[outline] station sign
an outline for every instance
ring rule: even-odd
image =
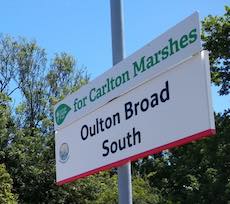
[[[202,51],[182,62],[177,64],[164,72],[160,72],[152,78],[126,93],[81,118],[67,127],[57,131],[55,136],[56,146],[56,155],[57,183],[60,185],[92,174],[97,172],[119,166],[123,164],[149,155],[205,137],[213,135],[215,130],[213,111],[211,101],[210,86],[210,71],[207,51]]]
[[[196,12],[152,41],[139,50],[116,65],[97,78],[81,88],[58,103],[55,107],[54,115],[55,121],[54,119],[55,131],[66,127],[103,106],[110,101],[127,93],[147,81],[151,79],[156,75],[164,72],[168,70],[173,66],[182,61],[201,51],[200,26],[198,13]]]
[[[177,146],[205,137],[213,135],[215,131],[214,117],[211,100],[210,81],[210,71],[208,55],[207,51],[202,51],[200,35],[199,16],[196,12],[145,46],[110,69],[103,74],[57,104],[54,111],[55,121],[56,178],[59,185],[105,170],[122,165],[128,162]]]

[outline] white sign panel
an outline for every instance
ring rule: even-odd
[[[134,89],[81,118],[74,123],[65,128],[58,130],[56,134],[56,157],[57,183],[61,184],[113,167],[118,166],[130,161],[176,146],[207,136],[214,134],[215,130],[214,119],[211,101],[210,90],[210,72],[207,52],[202,52],[176,65],[166,72],[157,74],[151,79]]]
[[[61,129],[70,125],[91,112],[96,110],[110,101],[124,94],[150,79],[160,72],[164,72],[174,65],[201,51],[201,44],[198,12],[196,12],[145,46],[94,80],[76,92],[70,95],[60,102],[55,107],[55,130]]]

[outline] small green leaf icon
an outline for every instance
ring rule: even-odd
[[[68,105],[64,104],[62,104],[59,106],[58,107],[55,112],[55,116],[56,122],[58,125],[61,125],[65,119],[68,113],[71,109]]]

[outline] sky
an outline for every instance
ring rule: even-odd
[[[9,35],[15,37],[24,37],[29,40],[36,40],[39,45],[46,50],[49,59],[53,58],[55,53],[66,52],[74,56],[77,61],[79,67],[86,66],[92,80],[93,79],[112,67],[111,35],[110,12],[110,0],[32,0],[1,0],[0,25],[0,33]],[[125,57],[130,55],[161,34],[191,14],[195,11],[199,12],[201,21],[208,15],[223,15],[224,11],[224,5],[229,5],[229,0],[162,0],[158,1],[154,0],[123,0],[124,27],[124,37]],[[216,87],[212,87],[212,91],[214,111],[220,112],[230,104],[230,96],[222,97],[218,96]]]

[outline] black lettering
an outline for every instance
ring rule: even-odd
[[[103,133],[104,130],[103,125],[104,120],[101,118],[100,119],[100,123],[99,121],[100,125],[100,129]]]
[[[149,102],[147,98],[144,98],[141,102],[140,106],[141,110],[141,111],[146,112],[144,111],[148,110],[149,106]]]
[[[165,101],[169,100],[169,85],[167,80],[165,83],[165,88],[163,89],[162,90],[160,94],[160,98],[161,102],[165,102]]]
[[[132,106],[132,102],[127,102],[125,105],[125,119],[127,120],[131,118],[133,114]]]
[[[138,137],[138,143],[141,143],[141,135],[140,131],[137,131],[137,133],[134,126],[133,131],[133,142],[134,140],[133,145],[136,145],[136,137]]]
[[[118,111],[117,113],[113,115],[113,125],[116,126],[118,124],[120,124],[120,115]]]
[[[90,132],[89,130],[90,133],[90,136],[94,136],[96,134],[96,130],[95,123],[94,125],[89,127]]]
[[[135,115],[139,114],[138,113],[138,110],[139,102],[138,102],[134,104],[135,108]]]
[[[132,147],[132,142],[131,144],[130,138],[133,136],[129,134],[131,133],[128,132],[127,134],[127,138],[126,136],[128,142],[128,146],[131,147]]]
[[[122,150],[126,148],[126,144],[125,139],[127,138],[123,137],[123,145],[121,144],[122,142],[120,138],[119,141],[119,149]]]
[[[115,153],[117,150],[117,144],[114,140],[111,144],[111,153]],[[114,148],[113,149],[113,147],[114,147]]]
[[[103,157],[107,156],[109,153],[109,148],[104,144],[108,143],[108,140],[105,140],[103,143],[102,147],[104,147],[102,148],[106,150],[106,153],[103,153]]]
[[[151,100],[152,98],[151,104],[152,109],[153,108],[159,104],[158,99],[158,95],[159,94],[155,93],[151,95]]]
[[[106,118],[105,123],[106,130],[107,128],[108,130],[111,126],[112,124],[112,120],[110,117]]]
[[[82,140],[86,140],[88,136],[88,126],[87,125],[83,125],[81,129],[81,136]],[[85,135],[84,133],[84,128],[86,133]]]

